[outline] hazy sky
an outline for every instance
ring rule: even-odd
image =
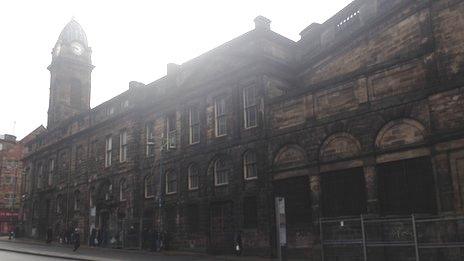
[[[74,17],[84,29],[93,52],[92,59],[96,67],[92,74],[92,87],[91,108],[126,90],[130,81],[151,82],[166,74],[166,64],[172,62],[181,64],[254,28],[253,19],[260,14],[272,20],[271,29],[276,32],[295,41],[299,40],[299,32],[313,22],[322,23],[348,4],[352,0],[327,0],[323,1],[299,0],[275,1],[271,0],[225,1],[216,0],[164,1],[149,1],[59,0],[25,1],[0,1],[0,134],[11,133],[21,138],[40,125],[46,125],[49,93],[49,71],[45,68],[51,63],[51,51],[63,27]]]

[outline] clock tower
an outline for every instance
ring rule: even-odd
[[[52,61],[48,68],[51,74],[50,83],[50,91],[47,128],[50,129],[56,126],[62,121],[75,115],[90,109],[91,77],[91,73],[94,67],[91,61],[91,49],[88,45],[86,34],[78,22],[72,19],[64,28],[61,32],[57,41],[52,51]]]

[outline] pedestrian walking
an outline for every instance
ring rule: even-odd
[[[236,233],[234,241],[234,249],[237,256],[243,255],[242,254],[242,250],[243,252],[242,245],[242,239],[241,235],[242,233],[240,230]]]
[[[74,232],[74,247],[73,251],[76,251],[80,246],[80,236],[78,228],[76,228]]]
[[[97,244],[97,230],[94,228],[92,228],[89,240],[89,245],[92,246],[96,246]]]
[[[154,228],[153,234],[152,247],[152,251],[158,252],[158,231],[155,229]]]

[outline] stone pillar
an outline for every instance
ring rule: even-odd
[[[320,201],[320,196],[321,192],[320,185],[320,175],[318,174],[314,174],[310,176],[310,191],[311,201],[312,215],[312,219],[314,224],[318,224],[319,218],[321,216]]]
[[[379,213],[378,187],[377,184],[377,176],[376,169],[374,164],[368,164],[363,167],[366,188],[367,210],[368,215],[369,214],[375,214]]]
[[[463,177],[464,173],[464,150],[459,150],[449,154],[449,160],[446,155],[440,156],[439,155],[435,156],[435,165],[437,177],[437,182],[438,190],[441,194],[441,207],[440,211],[446,212],[449,211],[457,211],[463,214],[464,210],[464,181]],[[449,165],[450,170],[447,169]]]

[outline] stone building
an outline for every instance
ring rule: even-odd
[[[322,24],[313,23],[301,32],[301,40],[294,42],[272,31],[269,20],[260,16],[255,19],[254,29],[182,65],[168,64],[166,76],[148,84],[131,82],[127,91],[91,109],[89,105],[92,64],[91,51],[84,32],[78,22],[72,21],[63,29],[53,50],[47,131],[28,143],[23,201],[25,230],[30,236],[43,237],[48,226],[57,238],[70,228],[78,226],[83,229],[84,238],[88,238],[92,228],[100,229],[100,245],[129,248],[150,248],[153,231],[164,231],[168,248],[217,253],[230,252],[235,233],[241,231],[246,255],[277,255],[277,240],[285,244],[288,254],[318,260],[364,260],[412,260],[420,255],[423,260],[462,260],[462,215],[464,203],[464,2],[456,0],[356,0]],[[276,211],[286,215],[276,233]],[[275,197],[283,198],[284,205],[276,208]]]

